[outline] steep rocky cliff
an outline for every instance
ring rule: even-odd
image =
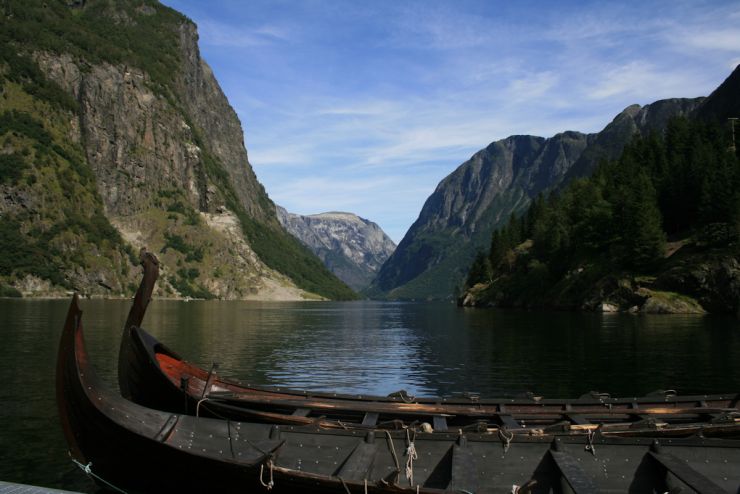
[[[384,293],[393,298],[450,298],[477,250],[488,246],[493,229],[507,221],[510,215],[521,212],[533,197],[561,179],[594,137],[576,132],[565,132],[548,139],[531,136],[512,136],[493,143],[477,153],[442,181],[425,203],[419,216],[388,261],[384,265],[370,287],[374,296]]]
[[[278,219],[286,229],[314,252],[335,275],[353,289],[359,291],[368,286],[382,265],[392,253],[396,246],[377,224],[351,213],[339,212],[331,212],[307,216],[290,213],[278,206]]]
[[[316,258],[280,226],[273,205],[248,162],[241,125],[207,64],[200,57],[196,27],[184,16],[151,0],[139,0],[86,2],[5,2],[2,56],[3,95],[0,110],[8,123],[0,131],[5,137],[3,154],[22,156],[26,166],[17,181],[4,180],[0,209],[4,225],[18,224],[30,260],[48,245],[61,245],[52,257],[41,255],[42,271],[6,262],[0,272],[6,284],[22,288],[26,278],[53,278],[51,289],[72,288],[94,294],[121,294],[129,292],[136,276],[131,253],[144,246],[158,253],[165,267],[160,290],[176,295],[233,298],[296,298],[320,296],[332,298],[353,297],[351,290],[330,274]],[[79,188],[80,182],[87,188],[84,202],[77,190],[62,190],[55,197],[42,200],[43,195],[59,189]],[[44,159],[33,151],[44,133]],[[23,128],[26,119],[41,130],[37,136]],[[91,235],[89,223],[105,233]],[[106,234],[105,254],[97,253]],[[0,242],[19,241],[6,235]],[[40,230],[30,226],[42,219]],[[93,279],[84,274],[96,270]]]
[[[702,99],[669,99],[644,106],[632,105],[622,112],[599,133],[587,135],[571,131],[562,133],[548,139],[531,136],[512,136],[493,143],[473,156],[442,181],[424,205],[418,219],[409,230],[394,253],[381,269],[369,290],[372,296],[407,299],[451,299],[459,288],[477,250],[488,249],[493,230],[504,224],[512,214],[520,214],[539,193],[546,193],[592,172],[599,160],[616,158],[634,133],[662,129],[671,116],[687,114],[697,107]]]

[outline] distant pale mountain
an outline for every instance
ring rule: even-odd
[[[277,206],[277,216],[283,227],[316,254],[324,263],[330,271],[352,288],[359,291],[367,287],[375,276],[382,265],[395,250],[396,245],[377,224],[351,213],[341,212],[331,212],[305,216],[287,212],[284,208]]]
[[[444,299],[453,297],[460,286],[477,250],[488,250],[492,232],[507,222],[511,214],[521,214],[538,194],[558,189],[576,178],[590,175],[600,160],[617,158],[625,145],[635,133],[662,129],[672,116],[687,115],[700,105],[702,98],[661,100],[646,106],[632,105],[622,112],[599,133],[589,135],[570,131],[547,138],[531,136],[512,136],[493,143],[475,154],[442,181],[424,205],[418,219],[409,230],[394,253],[383,266],[367,291],[371,296],[395,299]]]

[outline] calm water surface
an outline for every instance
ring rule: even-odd
[[[621,396],[640,396],[657,389],[675,389],[684,394],[740,391],[740,320],[721,317],[612,315],[460,309],[451,305],[371,302],[326,303],[184,302],[155,300],[151,304],[143,327],[188,359],[204,366],[219,361],[221,374],[256,383],[355,393],[384,395],[404,388],[412,395],[449,395],[470,390],[486,396],[512,396],[529,390],[550,397],[576,397],[593,389]],[[4,339],[0,351],[0,479],[94,493],[95,488],[68,459],[54,400],[54,370],[58,340],[69,301],[0,300]],[[129,301],[81,301],[88,348],[97,369],[106,383],[115,387],[119,335],[129,307]]]

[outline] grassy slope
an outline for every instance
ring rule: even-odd
[[[128,277],[133,254],[104,216],[102,201],[98,194],[93,174],[83,157],[82,149],[65,138],[69,133],[70,110],[63,105],[47,102],[31,95],[23,85],[12,81],[15,75],[7,63],[3,69],[2,92],[0,99],[0,144],[3,150],[4,166],[0,166],[0,181],[7,194],[17,198],[18,206],[5,212],[0,219],[0,251],[4,253],[0,261],[0,276],[5,284],[13,284],[31,275],[67,289],[76,289],[87,284],[100,282],[112,288],[115,293],[129,293]],[[108,291],[99,284],[101,293]],[[93,275],[93,281],[84,277]]]
[[[80,149],[70,149],[71,145],[60,142],[70,131],[68,123],[77,111],[76,102],[59,88],[45,79],[31,59],[30,54],[35,51],[68,53],[85,63],[123,63],[144,69],[151,77],[151,89],[161,95],[182,112],[175,89],[170,82],[180,66],[178,47],[178,25],[188,20],[178,13],[153,1],[136,2],[120,0],[90,3],[83,9],[69,8],[64,1],[27,1],[11,0],[4,3],[4,13],[10,19],[0,33],[4,97],[0,111],[21,110],[45,125],[55,137],[52,143],[65,150],[62,156],[55,152],[43,154],[53,158],[38,170],[15,165],[6,159],[0,165],[0,170],[22,169],[21,179],[40,180],[40,186],[23,192],[35,197],[48,187],[54,191],[54,175],[62,174],[69,201],[77,196],[77,183],[87,188],[89,200],[75,199],[77,206],[95,218],[89,225],[77,219],[79,235],[90,237],[94,245],[77,244],[77,252],[95,252],[95,228],[105,230],[109,242],[115,244],[114,249],[123,252],[126,248],[118,235],[108,234],[112,228],[102,214],[102,203],[96,195],[94,179]],[[341,299],[354,298],[355,294],[328,271],[318,259],[274,222],[260,223],[249,217],[237,201],[233,200],[228,204],[239,218],[244,232],[254,250],[267,265],[292,278],[299,287],[329,298]],[[36,274],[63,286],[71,286],[59,272],[78,265],[84,268],[90,267],[77,258],[61,257],[54,251],[53,259],[43,263],[44,271]],[[209,177],[226,197],[234,197],[222,165],[208,153],[208,143],[200,143],[208,156],[205,166]],[[69,232],[69,214],[56,218],[54,210],[44,208],[44,222],[62,233]],[[48,244],[49,236],[31,229],[23,232],[24,245]],[[12,259],[7,259],[1,276],[19,276],[28,270]],[[39,145],[38,136],[27,136],[28,142],[8,142],[7,148],[19,151]],[[3,216],[4,244],[19,242],[19,238],[8,236],[16,220]],[[269,198],[263,192],[259,200],[269,212]],[[25,262],[33,267],[43,248]],[[9,179],[17,181],[16,171],[8,171]],[[26,163],[39,158],[34,154],[26,157]],[[14,130],[4,127],[2,136]],[[191,289],[198,291],[197,284],[191,283]],[[76,156],[71,161],[64,156]]]

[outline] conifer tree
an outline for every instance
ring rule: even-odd
[[[491,265],[488,256],[482,251],[478,251],[474,261],[470,268],[466,282],[466,287],[472,287],[479,283],[484,283],[490,281],[492,274]]]
[[[623,232],[621,245],[624,265],[643,268],[661,259],[664,253],[666,237],[661,225],[662,221],[656,198],[655,191],[645,170],[640,170],[633,179],[631,190],[626,193],[624,205]]]

